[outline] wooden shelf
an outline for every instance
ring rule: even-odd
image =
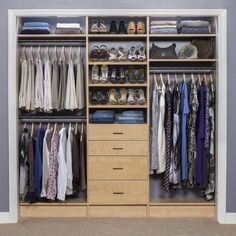
[[[70,39],[68,38],[84,38],[87,36],[84,34],[18,34],[18,39],[39,39],[37,38],[44,39],[53,39],[66,38]]]
[[[149,62],[214,62],[217,60],[215,59],[149,59]]]
[[[152,38],[201,38],[216,37],[216,34],[149,34],[149,37]]]
[[[147,61],[88,61],[88,64],[91,65],[128,65],[126,66],[133,65],[147,65]]]
[[[137,83],[131,84],[132,83],[119,84],[107,83],[103,84],[99,83],[101,84],[95,84],[89,83],[88,86],[91,87],[146,87],[147,85],[146,83],[140,84],[141,83]]]
[[[130,104],[124,105],[108,105],[110,104],[104,105],[95,105],[89,104],[89,106],[87,107],[91,108],[95,108],[93,109],[100,108],[111,108],[109,109],[118,108],[130,108],[128,109],[137,108],[147,108],[147,104],[141,105],[128,105]]]
[[[88,37],[91,38],[105,38],[109,39],[109,38],[113,40],[115,38],[120,38],[118,39],[125,38],[146,38],[147,36],[147,34],[88,34]]]

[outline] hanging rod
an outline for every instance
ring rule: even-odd
[[[86,117],[84,116],[49,116],[29,116],[31,117],[25,116],[20,116],[19,120],[24,123],[57,123],[55,122],[62,123],[85,123],[86,121]]]
[[[23,46],[80,46],[82,47],[86,46],[86,41],[84,40],[19,40],[18,43]]]
[[[211,73],[216,69],[212,67],[150,67],[149,73],[150,72],[151,74],[160,73],[192,73]]]

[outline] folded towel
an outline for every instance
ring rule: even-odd
[[[82,29],[79,23],[57,23],[56,28],[69,28],[78,29]]]
[[[64,28],[60,28],[55,30],[55,34],[82,34],[83,33],[81,29],[77,29],[67,28],[62,29]]]
[[[51,33],[50,30],[46,29],[25,29],[21,31],[21,34],[50,34]]]
[[[151,26],[157,25],[161,26],[162,25],[173,25],[171,26],[176,25],[177,21],[151,21]]]
[[[154,25],[156,26],[151,26],[150,29],[158,29],[161,28],[159,29],[164,28],[178,28],[174,25]]]
[[[23,27],[50,27],[50,25],[46,22],[25,22],[23,25]]]
[[[194,28],[184,27],[181,29],[181,33],[186,34],[206,34],[210,33],[209,27],[201,28]]]
[[[144,117],[130,117],[126,116],[128,117],[118,116],[116,117],[118,121],[144,121]]]
[[[199,28],[205,28],[210,26],[210,22],[209,21],[195,20],[184,20],[180,22],[180,27],[185,27],[196,28],[194,27]]]
[[[150,34],[177,34],[177,29],[175,28],[160,28],[158,29],[152,29],[150,30]]]
[[[115,115],[114,111],[106,110],[100,110],[96,111],[92,114],[91,115],[93,119],[105,118],[114,119]]]
[[[40,30],[38,29],[43,30],[50,30],[50,27],[23,27],[22,30]]]
[[[123,117],[128,117],[126,116],[131,117],[143,117],[144,113],[143,111],[133,110],[128,110],[130,111],[125,111],[121,113],[122,118]]]

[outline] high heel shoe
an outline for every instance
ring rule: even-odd
[[[117,50],[113,47],[108,51],[109,57],[109,61],[117,61]]]
[[[138,45],[136,52],[138,61],[139,60],[140,61],[144,61],[146,58],[145,49],[143,45],[139,46]]]
[[[128,99],[127,100],[130,105],[132,105],[136,104],[135,93],[134,89],[129,89],[128,92]]]
[[[119,95],[120,95],[118,100],[118,104],[121,105],[123,105],[127,103],[127,90],[123,88],[119,90]]]
[[[130,61],[136,61],[138,58],[136,53],[136,49],[135,46],[132,46],[129,51],[128,58]]]
[[[108,93],[109,99],[109,104],[113,105],[117,105],[117,101],[118,103],[117,98],[117,91],[114,89],[110,89]]]
[[[91,82],[94,83],[99,83],[99,69],[97,65],[93,65],[92,69],[91,78]]]
[[[135,94],[136,100],[137,101],[139,105],[143,105],[147,102],[146,101],[144,93],[144,90],[142,89],[137,89],[139,90],[135,90]]]
[[[106,65],[102,65],[101,70],[101,74],[99,79],[101,83],[107,83],[108,81],[108,66]]]
[[[119,61],[123,61],[127,60],[127,53],[124,49],[123,47],[119,47],[117,51],[117,60]]]

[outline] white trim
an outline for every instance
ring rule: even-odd
[[[217,218],[218,222],[223,223],[231,222],[236,223],[236,218],[234,213],[226,213],[226,174],[227,152],[227,78],[227,74],[226,27],[226,10],[218,9],[21,9],[17,10],[13,9],[8,11],[8,20],[9,24],[8,39],[9,44],[8,47],[8,65],[12,65],[8,70],[8,91],[9,139],[9,206],[9,215],[2,213],[6,218],[0,216],[0,223],[10,219],[6,222],[14,222],[18,221],[18,183],[17,176],[18,171],[17,164],[17,129],[17,103],[16,105],[17,98],[16,77],[17,73],[16,68],[16,47],[17,43],[16,38],[16,18],[26,16],[75,16],[108,15],[113,16],[118,15],[122,16],[126,15],[135,16],[180,16],[217,16],[219,25],[218,42],[218,57],[220,66],[218,72],[218,91],[217,95],[218,107],[217,115],[218,119],[217,128],[218,132],[217,147],[216,151],[218,159],[217,164],[217,176],[218,180],[217,185]]]

